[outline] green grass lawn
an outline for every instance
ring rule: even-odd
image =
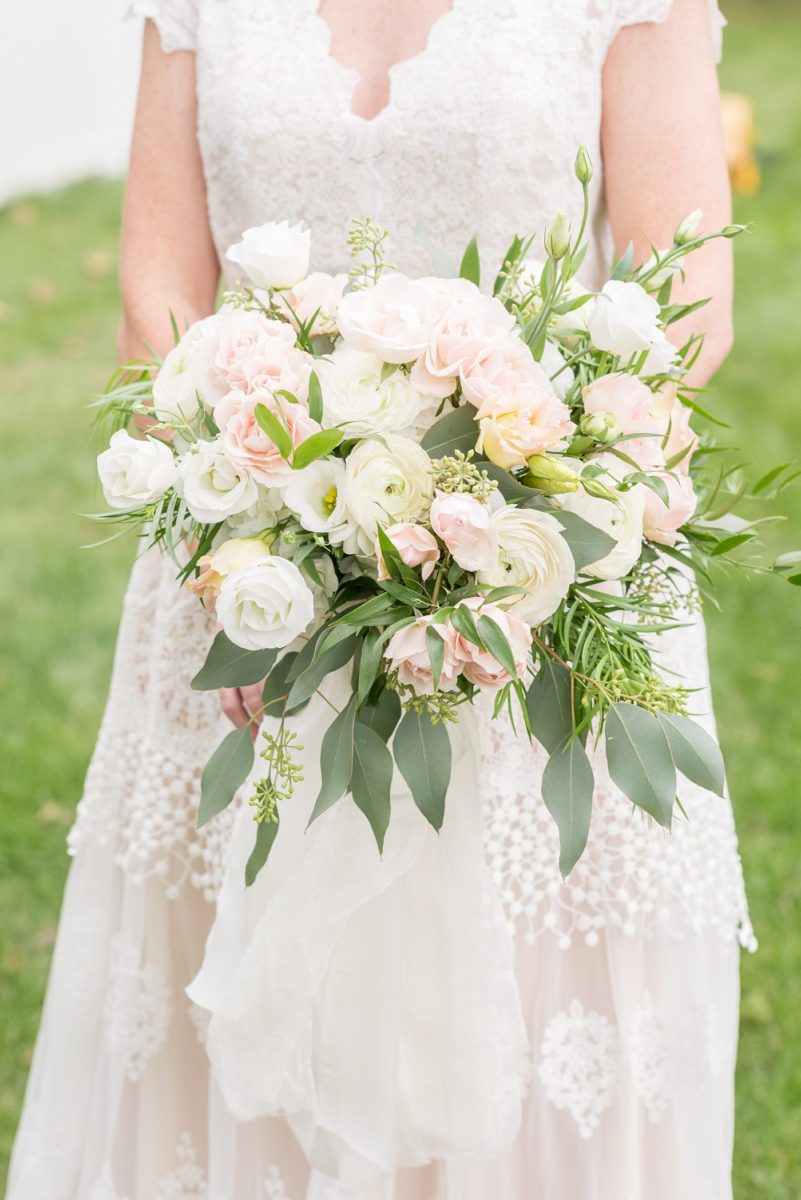
[[[0,1008],[3,1014],[0,1074],[0,1164],[10,1147],[35,1034],[67,866],[64,842],[104,704],[117,619],[132,547],[121,542],[90,552],[78,548],[96,534],[77,514],[98,507],[93,460],[97,446],[84,403],[103,384],[115,354],[117,236],[120,187],[89,182],[53,196],[13,204],[0,211],[0,394],[4,405],[0,517],[0,727],[3,731],[0,819]],[[798,988],[801,974],[801,826],[797,788],[801,770],[798,679],[801,662],[801,593],[776,581],[755,585],[736,580],[722,586],[723,614],[708,614],[717,708],[729,769],[760,952],[743,962],[743,1013],[740,1057],[736,1187],[737,1200],[794,1200],[801,1195],[801,1010]],[[801,42],[801,11],[741,0],[730,13],[723,81],[729,89],[750,93],[756,102],[764,161],[764,189],[758,197],[738,203],[738,219],[755,221],[753,234],[738,241],[737,348],[718,381],[718,404],[731,412],[739,444],[757,471],[796,455],[801,441],[799,313],[801,309],[801,92],[796,48]],[[772,535],[786,549],[801,546],[801,489],[783,497],[793,525]]]

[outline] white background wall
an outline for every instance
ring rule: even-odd
[[[137,83],[142,22],[123,19],[129,0],[0,0],[0,203],[23,192],[48,189],[93,174],[122,174],[125,170]]]

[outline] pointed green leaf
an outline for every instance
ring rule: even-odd
[[[724,796],[725,784],[725,768],[720,748],[711,736],[696,722],[681,714],[660,713],[658,718],[667,739],[675,765],[679,772],[699,786],[720,796]]]
[[[512,678],[517,678],[517,671],[513,653],[509,641],[497,623],[491,618],[485,615],[480,615],[478,622],[478,630],[486,647],[496,660]]]
[[[288,714],[297,711],[302,705],[291,708],[288,707],[288,698],[291,687],[289,680],[289,674],[297,656],[297,652],[290,652],[285,654],[273,668],[265,680],[262,696],[262,701],[264,706],[263,715],[270,718],[279,719]]]
[[[556,750],[557,746],[571,735],[574,727],[571,702],[571,675],[569,670],[550,656],[545,656],[526,696],[526,706],[533,735],[551,755]]]
[[[383,642],[381,634],[376,630],[371,630],[362,638],[357,683],[357,704],[362,705],[366,699],[378,674],[382,659]]]
[[[386,687],[381,694],[376,704],[365,705],[360,709],[358,718],[361,723],[373,729],[387,744],[401,718],[401,704],[397,692]]]
[[[270,410],[263,403],[257,403],[254,410],[254,415],[258,424],[274,444],[283,458],[288,460],[292,454],[293,446],[292,438],[285,424]]]
[[[459,273],[461,278],[467,279],[478,287],[480,284],[481,273],[479,252],[476,238],[473,237],[466,248],[461,263]]]
[[[369,726],[357,720],[354,730],[354,754],[351,792],[355,803],[368,819],[380,851],[383,854],[384,840],[390,818],[390,797],[393,774],[393,758],[383,739]]]
[[[323,408],[323,400],[321,387],[318,375],[314,370],[309,375],[308,392],[308,411],[311,418],[319,424],[322,423],[324,409]]]
[[[316,655],[308,667],[293,681],[287,704],[287,708],[296,708],[314,694],[328,674],[346,665],[352,659],[358,640],[356,633],[352,636],[320,654]]]
[[[325,733],[322,744],[320,761],[322,785],[309,821],[309,825],[339,800],[349,786],[353,769],[354,745],[354,729],[356,709],[356,698],[354,693],[350,698],[344,709],[338,714]]]
[[[650,814],[661,825],[670,829],[676,792],[676,772],[670,747],[664,729],[656,717],[636,705],[625,703],[613,703],[606,718],[606,753],[610,778],[634,804]]]
[[[206,765],[201,779],[201,796],[197,818],[197,827],[202,828],[208,821],[228,807],[238,790],[245,781],[252,767],[255,755],[250,724],[227,734]]]
[[[485,648],[484,642],[475,621],[472,610],[464,605],[457,605],[453,610],[451,616],[451,623],[456,632],[481,649]]]
[[[274,822],[258,822],[256,837],[253,849],[247,861],[245,872],[245,882],[247,887],[252,886],[261,870],[267,861],[279,829],[278,818]]]
[[[443,637],[434,625],[428,625],[426,629],[426,643],[433,674],[434,689],[438,690],[444,662],[445,650],[445,645]]]
[[[610,535],[574,513],[564,510],[555,510],[553,514],[561,526],[564,538],[571,550],[577,572],[605,557],[615,546],[615,541]]]
[[[200,691],[217,690],[224,687],[237,687],[246,686],[260,682],[269,672],[277,657],[277,651],[272,649],[256,651],[243,649],[230,641],[223,632],[219,632],[216,636],[207,656],[205,664],[191,682],[192,689]]]
[[[334,428],[318,431],[307,438],[295,448],[292,458],[292,469],[300,470],[314,462],[329,455],[341,442],[343,438],[342,430]]]
[[[475,449],[480,431],[475,418],[475,410],[472,406],[464,404],[448,413],[435,422],[422,438],[421,444],[432,459],[450,455],[457,449],[465,453]]]
[[[417,806],[435,830],[440,830],[444,817],[445,800],[451,772],[452,751],[448,731],[443,724],[433,724],[426,712],[407,710],[396,731],[393,743],[395,761],[408,785]]]
[[[543,773],[542,784],[543,801],[557,824],[560,838],[560,873],[566,878],[584,851],[589,833],[594,785],[593,772],[585,750],[578,737],[572,737],[559,743],[551,754]]]

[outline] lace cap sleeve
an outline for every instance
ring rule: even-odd
[[[163,50],[167,53],[183,50],[195,51],[196,47],[196,29],[199,0],[133,0],[128,9],[128,17],[152,18],[158,30]]]
[[[613,4],[614,12],[612,30],[612,40],[624,26],[645,22],[665,22],[670,12],[674,0],[616,0]],[[718,6],[717,0],[705,0],[708,5],[713,45],[716,61],[720,61],[722,50],[722,34],[726,22]]]

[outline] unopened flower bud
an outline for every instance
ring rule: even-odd
[[[740,224],[741,225],[729,225],[723,228],[722,235],[727,238],[733,238],[746,231],[748,226]]]
[[[579,426],[581,433],[603,444],[612,443],[620,437],[622,432],[620,425],[616,417],[610,412],[599,411],[592,413],[586,413],[582,416]]]
[[[578,180],[583,184],[587,184],[591,180],[593,172],[592,163],[588,152],[586,146],[580,145],[575,162],[575,173]]]
[[[696,209],[681,221],[674,234],[674,245],[683,245],[693,240],[696,234],[703,216],[702,210]]]
[[[556,481],[528,472],[521,477],[521,482],[526,486],[540,491],[546,495],[556,495],[574,492],[580,489],[580,480],[577,475],[572,481]]]
[[[619,500],[619,495],[617,491],[604,484],[597,478],[581,479],[582,486],[589,495],[617,503]]]
[[[556,260],[562,259],[568,251],[570,244],[570,226],[566,212],[559,210],[545,238],[545,248],[549,256]]]
[[[555,456],[544,453],[539,453],[527,458],[527,464],[530,472],[536,476],[556,482],[571,482],[578,478],[577,473],[568,465]]]

